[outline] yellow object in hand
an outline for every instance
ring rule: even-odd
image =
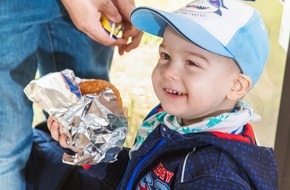
[[[114,23],[109,20],[109,19],[104,16],[101,16],[101,23],[104,29],[109,33],[110,37],[110,38],[114,38],[116,39],[118,34],[119,34],[121,30],[122,32],[122,28],[123,28],[121,23]]]

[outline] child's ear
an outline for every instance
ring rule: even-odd
[[[252,82],[250,78],[246,75],[242,74],[238,74],[238,75],[235,79],[232,84],[232,86],[230,90],[227,95],[227,98],[231,100],[237,100],[242,98],[248,91],[251,87],[252,86]]]

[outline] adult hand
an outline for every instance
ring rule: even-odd
[[[86,34],[91,38],[96,41],[102,44],[107,46],[111,46],[116,45],[116,39],[110,38],[108,34],[104,29],[101,24],[100,19],[102,14],[106,16],[110,20],[113,22],[118,23],[122,21],[122,17],[118,10],[111,0],[62,0],[62,2],[69,14],[73,22],[77,28]]]
[[[51,117],[49,117],[47,121],[47,125],[53,139],[57,141],[59,141],[59,143],[62,147],[66,148],[70,148],[69,147],[66,140],[67,138],[65,134],[63,133],[61,128],[59,124]]]
[[[118,44],[117,44],[119,47],[119,53],[121,56],[124,52],[128,52],[137,47],[140,43],[142,36],[143,33],[134,27],[133,26],[130,20],[130,15],[133,10],[135,7],[135,5],[134,0],[112,0],[114,4],[117,8],[119,12],[122,16],[123,20],[122,19],[123,25],[123,27],[122,38],[118,40],[123,40]],[[125,41],[127,43],[124,43],[124,39]]]
[[[104,45],[109,46],[113,46],[117,45],[119,48],[119,54],[122,55],[125,51],[127,52],[137,47],[141,41],[142,33],[138,30],[133,27],[130,21],[129,16],[131,12],[135,7],[134,1],[132,0],[73,0],[62,0],[62,2],[69,14],[76,27],[87,35],[94,40]],[[118,39],[110,38],[108,33],[104,29],[100,21],[101,15],[105,15],[110,21],[117,23],[123,22],[124,28],[122,37]]]

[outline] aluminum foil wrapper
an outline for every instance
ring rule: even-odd
[[[92,164],[96,164],[102,162],[112,162],[116,160],[118,154],[121,150],[126,137],[128,124],[122,108],[118,104],[116,97],[111,89],[106,89],[100,93],[87,95],[82,96],[77,83],[78,79],[71,70],[65,70],[61,72],[51,73],[40,78],[32,81],[25,87],[24,92],[31,101],[37,104],[60,124],[63,131],[67,138],[67,143],[76,154],[71,155],[64,153],[63,158],[64,163],[75,165]]]

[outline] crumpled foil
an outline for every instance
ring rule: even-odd
[[[123,112],[123,108],[120,107],[112,90],[108,88],[98,94],[91,94],[82,96],[77,81],[84,80],[77,78],[71,70],[66,69],[60,72],[51,73],[32,81],[25,87],[24,92],[31,101],[37,104],[60,124],[62,130],[66,136],[67,142],[71,150],[75,152],[74,156],[64,152],[63,159],[64,163],[75,165],[92,164],[96,164],[102,162],[113,162],[117,159],[117,155],[121,150],[126,137],[128,125],[127,120]]]

